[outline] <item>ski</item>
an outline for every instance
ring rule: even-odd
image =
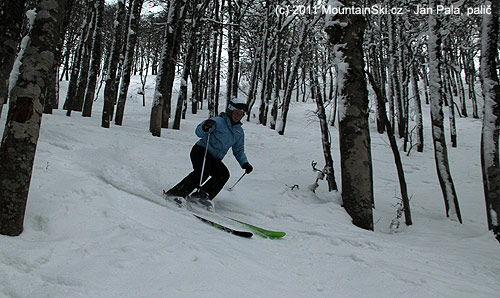
[[[200,216],[195,214],[192,215],[194,216],[203,222],[208,224],[218,229],[229,233],[238,236],[246,238],[250,238],[254,235],[253,234],[252,232],[236,230],[222,225]]]
[[[193,215],[206,223],[225,231],[236,235],[249,238],[252,237],[253,233],[245,231],[240,231],[232,229],[207,219],[195,214],[195,208],[189,204],[186,204],[187,202],[185,198],[179,197],[170,197],[166,195],[166,190],[163,191],[164,197],[167,201],[173,202],[180,208],[185,208],[191,211]],[[282,231],[275,231],[256,226],[246,222],[239,220],[211,211],[210,215],[211,214],[236,222],[256,232],[261,236],[272,239],[278,239],[283,237],[287,234]]]
[[[224,216],[226,218],[239,223],[257,232],[261,235],[272,239],[276,239],[284,237],[287,233],[280,231],[275,231],[269,230],[256,226],[250,224],[230,217]]]

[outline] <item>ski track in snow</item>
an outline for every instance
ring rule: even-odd
[[[137,77],[132,81],[123,127],[100,128],[101,96],[95,104],[93,118],[83,118],[76,112],[69,119],[61,109],[44,116],[25,219],[25,231],[18,237],[0,236],[0,297],[495,297],[500,290],[500,263],[497,243],[486,229],[479,158],[480,120],[457,119],[459,148],[449,148],[450,161],[464,220],[463,226],[444,217],[444,206],[435,171],[427,107],[425,106],[425,152],[412,151],[409,157],[401,151],[411,202],[414,226],[406,227],[403,218],[396,234],[388,227],[396,215],[395,204],[399,195],[396,171],[386,136],[376,134],[371,120],[375,202],[375,232],[366,231],[353,226],[343,207],[339,193],[329,193],[324,180],[314,194],[307,187],[317,179],[310,162],[316,160],[319,168],[324,164],[318,125],[311,116],[315,103],[292,103],[284,137],[254,122],[244,122],[246,151],[255,171],[244,178],[232,191],[223,190],[215,200],[216,213],[233,217],[262,227],[288,233],[283,239],[271,240],[256,235],[251,239],[243,239],[217,230],[193,217],[190,213],[162,200],[162,190],[170,188],[190,171],[189,152],[196,139],[193,128],[206,117],[206,109],[182,121],[180,130],[163,129],[161,139],[148,134],[150,105],[142,107],[140,98],[135,92],[139,85]],[[226,190],[243,172],[229,151],[224,161],[232,174]],[[340,175],[337,131],[332,129],[332,146],[337,182],[340,187]],[[147,98],[152,98],[155,79],[148,78]],[[1,133],[7,112],[5,107],[0,123]],[[65,81],[60,94],[65,94]]]

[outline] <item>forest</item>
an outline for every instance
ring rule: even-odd
[[[0,4],[0,108],[8,109],[0,151],[0,234],[15,236],[21,234],[43,114],[50,114],[57,109],[63,109],[67,116],[100,117],[102,127],[112,130],[127,121],[125,110],[131,77],[140,77],[144,107],[147,101],[144,87],[149,80],[156,80],[149,121],[149,134],[160,138],[166,129],[180,130],[185,119],[206,109],[209,116],[218,115],[232,98],[245,98],[250,108],[246,119],[275,131],[279,135],[285,135],[291,103],[311,101],[317,105],[315,116],[320,123],[324,168],[315,170],[327,181],[329,191],[341,193],[343,207],[357,227],[374,230],[373,208],[377,205],[374,195],[370,125],[375,125],[377,134],[385,135],[392,151],[399,181],[399,193],[405,224],[412,225],[410,202],[402,156],[424,151],[423,107],[429,106],[435,165],[446,215],[451,220],[462,223],[459,200],[449,166],[448,149],[461,146],[455,123],[457,118],[482,119],[480,152],[486,217],[489,229],[500,242],[500,168],[499,157],[500,97],[498,53],[499,1],[401,0],[332,1],[284,0],[259,1],[245,0],[85,0],[3,0]],[[338,130],[340,161],[333,161],[331,130]],[[342,12],[341,8],[371,8],[373,13]],[[100,90],[104,93],[102,110],[92,109]],[[68,81],[67,93],[59,94],[61,81]],[[334,162],[340,164],[340,173],[335,175]],[[179,82],[179,92],[173,92],[175,82]]]

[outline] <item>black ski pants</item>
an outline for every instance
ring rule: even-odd
[[[214,158],[207,152],[205,167],[203,174],[203,182],[205,182],[202,187],[201,190],[206,192],[209,196],[212,200],[222,189],[225,184],[229,179],[230,175],[229,171],[222,161]],[[195,144],[192,148],[190,155],[191,163],[192,161],[193,171],[189,174],[181,181],[166,193],[169,195],[186,197],[192,193],[194,189],[199,186],[205,151],[204,147]]]

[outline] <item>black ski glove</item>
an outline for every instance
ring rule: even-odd
[[[208,132],[211,128],[211,127],[215,125],[216,123],[215,121],[211,119],[207,119],[202,125],[202,129],[204,132]]]
[[[245,169],[245,173],[248,174],[252,172],[253,170],[253,166],[249,163],[248,162],[244,164],[243,163],[242,168]]]

